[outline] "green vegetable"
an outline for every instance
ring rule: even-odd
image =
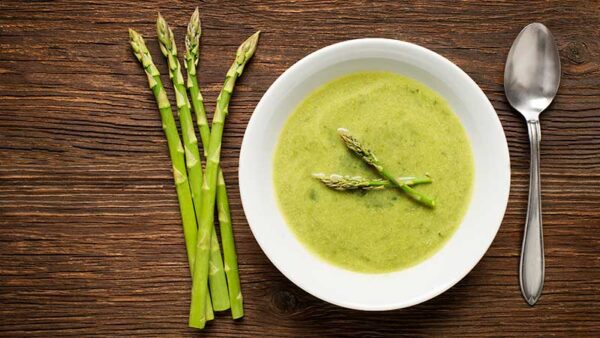
[[[203,216],[201,207],[202,201],[201,193],[202,171],[197,139],[195,134],[193,122],[190,110],[190,105],[185,87],[173,34],[166,21],[159,12],[157,22],[157,33],[161,51],[168,61],[168,66],[174,89],[181,127],[185,152],[185,156],[196,216],[199,224]],[[216,235],[213,230],[210,241],[207,245],[210,249],[210,263],[211,269],[208,279],[210,285],[213,307],[216,311],[226,310],[230,306],[223,264]],[[212,210],[206,212],[213,214]]]
[[[244,313],[243,306],[243,299],[241,289],[237,258],[233,234],[227,191],[222,171],[219,168],[216,192],[216,198],[218,213],[224,256],[225,270],[228,282],[231,307],[231,312],[233,319],[237,319],[243,317]]]
[[[199,59],[199,42],[201,34],[201,28],[198,8],[196,8],[190,19],[187,29],[187,33],[185,38],[186,52],[184,58],[186,59],[184,64],[187,72],[187,86],[190,92],[190,98],[196,117],[204,150],[206,156],[209,141],[210,131],[206,115],[203,99],[200,90],[197,77],[197,67]]]
[[[224,123],[226,117],[228,113],[228,106],[236,80],[242,73],[245,66],[256,50],[260,31],[248,38],[238,49],[235,60],[226,75],[223,87],[217,99],[216,109],[213,119],[207,156],[206,172],[202,186],[201,215],[198,232],[198,240],[194,272],[189,322],[189,327],[204,328],[206,319],[204,309],[206,304],[207,291],[206,282],[208,271],[208,251],[210,247],[209,241],[213,227],[217,180]]]
[[[429,197],[411,188],[404,182],[399,180],[388,172],[372,151],[363,145],[344,128],[339,128],[338,132],[347,147],[351,150],[365,162],[375,168],[380,175],[387,180],[392,183],[406,193],[410,197],[419,202],[431,208],[435,208],[435,201]]]
[[[216,199],[224,257],[224,269],[226,273],[229,290],[229,298],[231,306],[232,317],[235,319],[243,317],[243,302],[240,285],[236,251],[235,247],[226,187],[220,166],[218,172]],[[190,92],[190,97],[200,132],[204,153],[207,155],[210,136],[210,128],[208,124],[205,109],[196,74],[196,70],[199,58],[199,43],[201,32],[201,28],[198,8],[196,8],[189,22],[185,41],[186,45],[185,64],[187,72],[187,85]]]
[[[190,273],[193,277],[193,263],[195,258],[196,246],[197,226],[192,197],[186,171],[184,156],[184,151],[177,130],[173,116],[172,110],[158,71],[146,46],[143,37],[134,30],[129,29],[129,34],[130,42],[136,58],[142,65],[147,76],[149,85],[154,95],[161,117],[163,130],[166,136],[171,160],[174,178],[182,219],[184,236],[190,271]],[[209,319],[214,318],[211,303],[208,297],[206,314]]]
[[[382,179],[367,178],[360,176],[354,176],[334,174],[328,175],[321,173],[314,173],[312,176],[320,181],[328,187],[340,191],[361,189],[362,190],[368,190],[383,189],[391,186],[392,185],[389,181]],[[432,182],[431,178],[427,176],[425,177],[415,177],[412,176],[408,177],[400,177],[396,179],[409,186],[428,183]]]

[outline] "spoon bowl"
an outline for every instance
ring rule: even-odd
[[[535,119],[548,107],[555,97],[559,87],[561,70],[559,53],[552,34],[546,26],[540,23],[532,23],[524,28],[516,38],[509,52],[505,66],[504,81],[505,92],[509,103],[527,119]]]

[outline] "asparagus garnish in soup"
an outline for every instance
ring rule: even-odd
[[[435,201],[431,198],[411,188],[404,182],[398,179],[390,173],[388,171],[371,150],[361,143],[358,139],[351,135],[347,129],[339,127],[338,132],[343,141],[346,146],[365,162],[376,169],[379,174],[406,193],[409,197],[431,208],[435,208]]]
[[[320,181],[329,188],[340,191],[353,190],[372,190],[388,188],[394,186],[394,185],[387,180],[379,178],[368,178],[356,175],[355,176],[347,175],[333,174],[327,175],[323,173],[315,173],[311,175]],[[427,176],[420,177],[410,176],[405,177],[399,177],[396,179],[409,186],[431,183],[432,179]]]

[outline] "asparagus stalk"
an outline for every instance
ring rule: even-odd
[[[162,122],[162,127],[166,137],[172,164],[174,178],[182,220],[186,249],[190,271],[190,275],[193,276],[193,263],[195,258],[197,234],[197,226],[192,197],[185,166],[184,151],[177,130],[173,116],[172,110],[158,71],[146,46],[143,37],[134,30],[129,29],[129,34],[130,42],[136,58],[142,65],[147,76],[150,89],[152,90],[159,110]],[[212,306],[208,297],[206,314],[208,318],[214,318]]]
[[[218,178],[216,190],[216,197],[221,237],[223,246],[225,269],[228,283],[232,318],[237,319],[243,317],[244,313],[243,306],[243,300],[240,281],[236,251],[235,246],[226,186],[222,172],[219,168],[218,174]]]
[[[226,275],[229,288],[229,298],[231,306],[231,311],[233,319],[237,319],[243,317],[243,301],[241,291],[237,260],[237,256],[235,247],[228,200],[226,186],[221,169],[219,165],[218,172],[216,199],[223,249],[224,259],[224,268]],[[190,92],[190,98],[200,132],[205,157],[208,150],[210,135],[210,128],[208,124],[203,100],[197,79],[196,72],[199,59],[199,45],[201,33],[201,27],[198,8],[196,8],[189,22],[185,41],[186,45],[185,65],[187,72],[187,85]]]
[[[389,173],[371,150],[367,148],[351,135],[347,129],[339,127],[338,132],[347,147],[368,164],[375,168],[380,175],[381,176],[405,192],[408,196],[421,203],[431,208],[435,208],[435,201],[429,197],[411,188],[405,183]]]
[[[256,49],[260,31],[248,38],[238,49],[235,60],[226,75],[223,87],[217,99],[216,109],[213,119],[207,156],[206,172],[202,186],[202,199],[201,218],[198,231],[198,249],[196,253],[189,322],[189,327],[204,328],[206,319],[204,308],[206,304],[207,291],[206,282],[208,271],[208,261],[209,239],[212,233],[212,227],[214,219],[214,213],[216,194],[216,189],[224,122],[227,115],[229,103],[236,80],[242,73],[246,64],[253,55]]]
[[[381,179],[366,178],[361,176],[354,176],[334,174],[328,175],[321,173],[316,173],[311,175],[320,181],[328,187],[338,191],[355,190],[359,189],[362,190],[375,190],[384,189],[394,185],[387,180]],[[400,181],[409,186],[423,184],[432,182],[431,178],[427,176],[425,177],[418,177],[410,176],[408,177],[398,177],[397,180]]]
[[[172,31],[163,17],[159,13],[157,21],[157,32],[161,51],[167,59],[170,77],[172,81],[175,94],[183,138],[187,168],[190,179],[190,183],[196,216],[199,224],[202,217],[201,206],[201,195],[202,171],[198,146],[198,142],[195,134],[193,122],[190,110],[190,105],[185,87],[182,73],[179,61],[177,57],[177,50]],[[223,264],[216,234],[212,233],[211,243],[207,244],[211,248],[210,259],[210,271],[208,282],[210,285],[213,307],[217,311],[225,310],[229,308],[229,300]]]

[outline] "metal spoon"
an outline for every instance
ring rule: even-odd
[[[511,48],[506,61],[504,77],[504,87],[509,103],[524,116],[527,122],[530,141],[531,160],[530,167],[530,185],[527,216],[522,247],[520,266],[520,285],[523,296],[529,305],[535,305],[542,292],[544,277],[544,257],[541,204],[539,158],[539,151],[541,136],[539,116],[552,102],[557,92],[560,83],[561,71],[559,53],[552,34],[547,27],[540,23],[532,23],[525,27],[516,38]]]

